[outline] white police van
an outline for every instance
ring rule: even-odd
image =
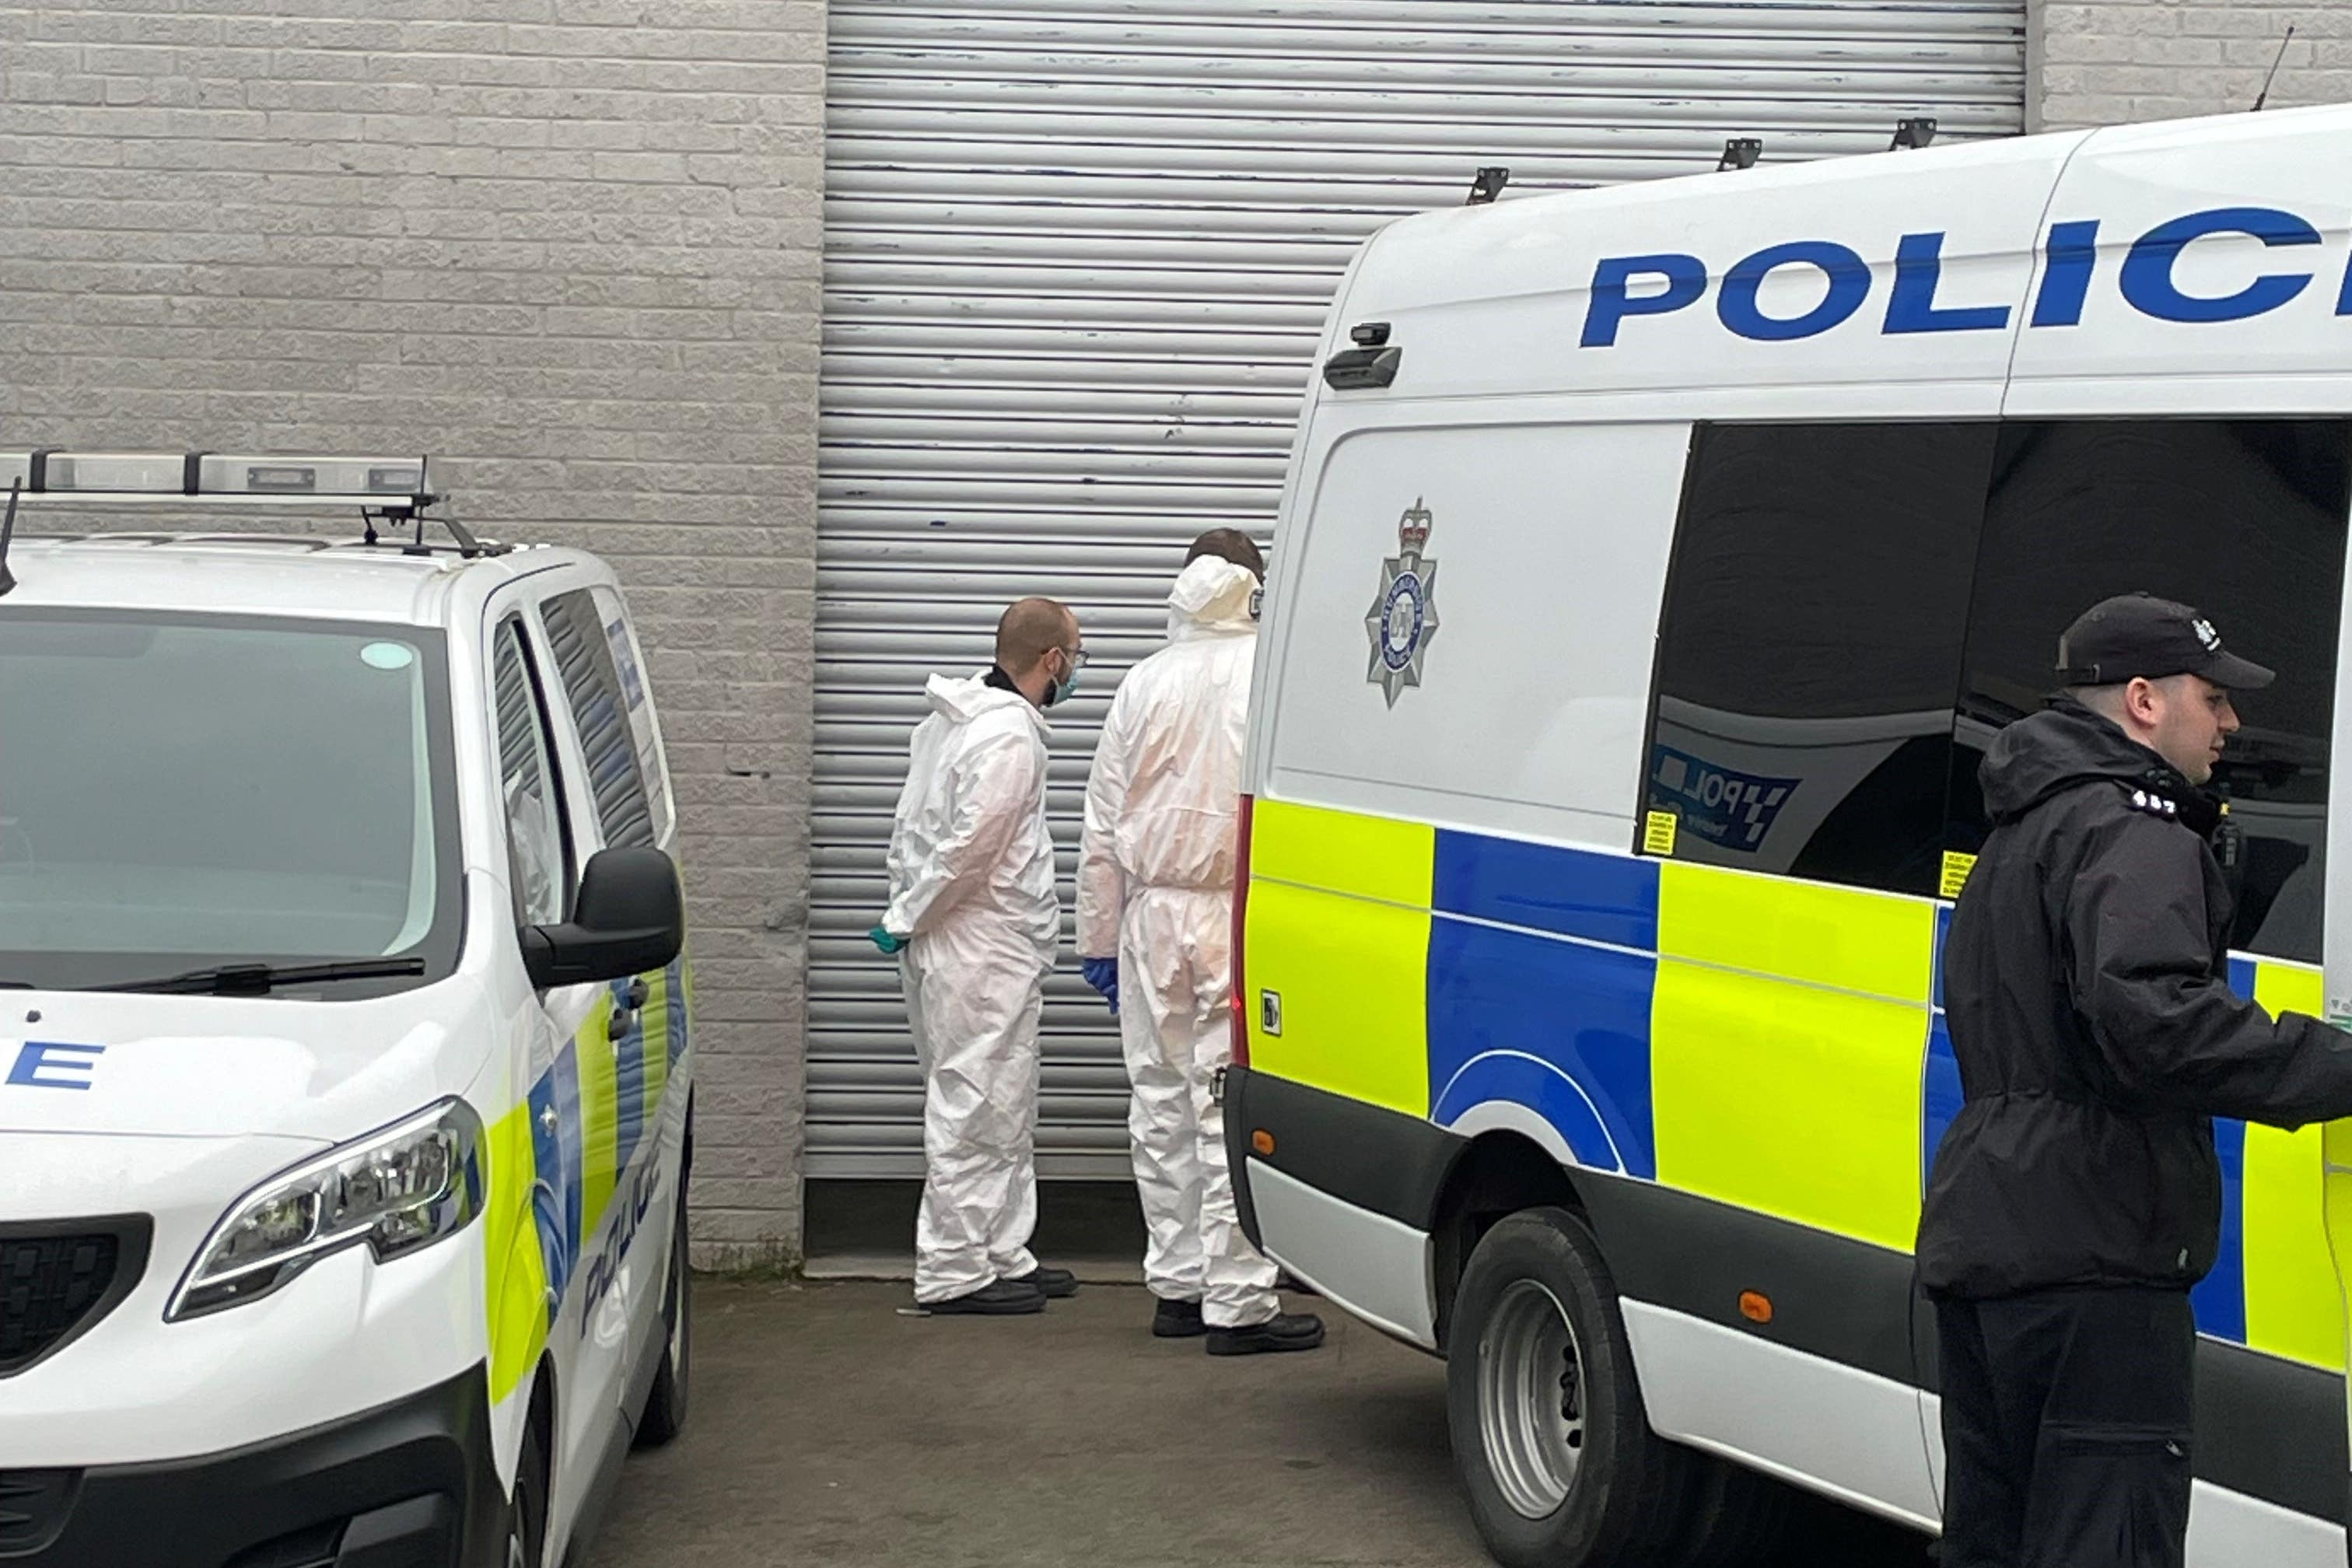
[[[629,1445],[666,1441],[685,1418],[688,1367],[685,1223],[692,1088],[675,805],[642,654],[611,569],[578,551],[427,542],[428,475],[423,459],[0,452],[10,518],[97,502],[219,512],[268,505],[357,509],[352,538],[127,532],[0,542],[0,1562],[65,1568],[543,1568],[584,1541]]]
[[[1976,769],[1989,738],[2049,692],[2061,629],[2097,599],[2139,588],[2195,604],[2279,681],[2248,695],[2218,777],[2236,821],[2231,984],[2273,1010],[2352,1016],[2352,619],[2344,613],[2352,479],[2352,107],[1937,146],[1468,206],[1394,223],[1360,252],[1333,307],[1282,501],[1253,694],[1228,1131],[1245,1227],[1276,1260],[1370,1323],[1447,1357],[1455,1463],[1484,1539],[1512,1564],[1745,1562],[1796,1486],[1934,1531],[1944,1478],[1934,1336],[1910,1260],[1926,1173],[1960,1095],[1941,998],[1939,943],[1986,824]],[[2341,1568],[2348,1498],[2342,1265],[2352,1269],[2352,1122],[2289,1132],[2221,1121],[2221,1258],[2192,1299],[2201,1336],[2190,1559],[2203,1568]]]

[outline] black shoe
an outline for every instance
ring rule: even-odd
[[[1202,1315],[1202,1304],[1197,1300],[1158,1299],[1151,1331],[1154,1337],[1173,1339],[1197,1337],[1208,1332]]]
[[[935,1302],[917,1304],[929,1315],[1021,1315],[1043,1312],[1046,1298],[1034,1286],[1019,1280],[1001,1279],[963,1295]]]
[[[1207,1331],[1206,1353],[1220,1356],[1234,1356],[1267,1352],[1310,1351],[1322,1345],[1326,1332],[1321,1320],[1315,1315],[1281,1313],[1263,1323],[1232,1329],[1210,1327]]]
[[[1065,1269],[1040,1266],[1026,1275],[1003,1281],[1014,1285],[1025,1285],[1038,1291],[1043,1297],[1055,1300],[1070,1298],[1077,1293],[1078,1282],[1074,1273]]]

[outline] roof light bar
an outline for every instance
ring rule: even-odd
[[[414,508],[429,502],[428,460],[422,457],[351,457],[177,453],[76,452],[47,449],[0,453],[0,489],[21,481],[26,500],[82,500],[126,503],[212,500],[302,505],[400,504]]]

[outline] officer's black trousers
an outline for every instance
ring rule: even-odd
[[[2180,1568],[2189,1503],[2195,1331],[2188,1296],[2178,1290],[2084,1289],[1983,1301],[1937,1300],[1942,1419],[1947,1461],[1943,1568]]]

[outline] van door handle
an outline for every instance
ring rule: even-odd
[[[649,998],[649,987],[643,976],[632,979],[625,994],[623,1005],[614,1008],[608,1022],[608,1038],[617,1041],[625,1037],[635,1026],[639,1015]]]

